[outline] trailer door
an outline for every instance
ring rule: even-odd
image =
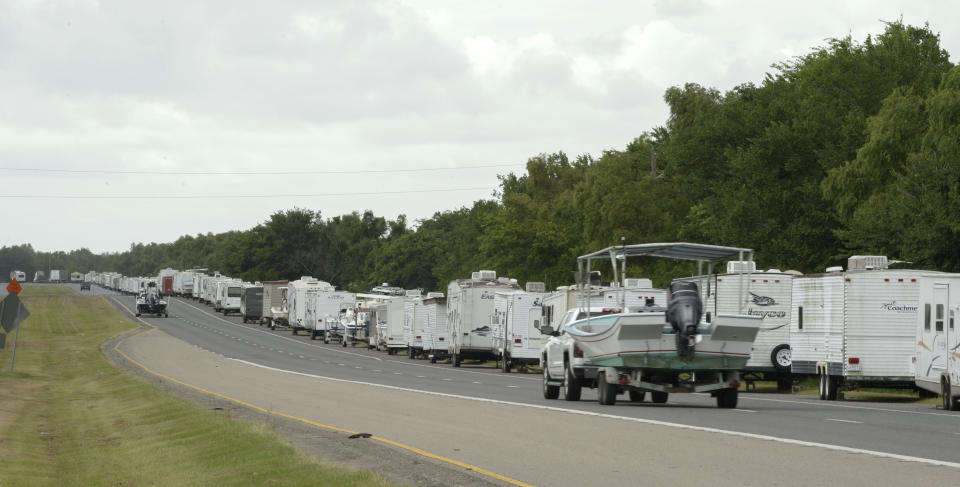
[[[933,297],[933,319],[932,332],[933,352],[932,369],[930,377],[938,377],[946,370],[948,361],[947,340],[948,319],[947,314],[950,309],[949,304],[949,284],[941,283],[934,284]]]

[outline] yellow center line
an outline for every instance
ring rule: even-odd
[[[112,349],[132,363],[149,373],[177,384],[269,414],[297,421],[317,427],[352,435],[360,432],[320,423],[311,420],[264,408],[260,406],[185,382],[155,371],[135,360],[119,349],[126,340],[157,329],[155,326],[138,317],[126,306],[115,297],[112,297],[114,301],[131,315],[136,320],[150,328],[149,330],[137,332],[121,339]],[[418,448],[372,434],[369,439],[400,448],[419,455],[450,464],[520,487],[533,487],[532,485],[467,463],[428,452]]]

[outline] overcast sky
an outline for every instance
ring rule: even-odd
[[[415,220],[489,196],[497,186],[497,174],[522,170],[527,157],[561,150],[572,156],[622,148],[633,138],[665,122],[668,110],[661,97],[667,87],[693,82],[725,90],[743,82],[760,82],[773,64],[808,52],[829,38],[851,35],[858,40],[883,31],[882,19],[919,25],[929,21],[954,63],[960,48],[960,7],[949,1],[766,2],[686,1],[444,1],[438,0],[177,2],[0,0],[0,191],[4,208],[0,246],[29,243],[41,251],[87,248],[96,252],[125,250],[134,242],[171,242],[181,235],[249,229],[279,210],[297,207],[319,210],[326,218],[366,208],[391,219],[402,213]],[[457,170],[347,174],[201,175],[186,172],[375,171],[466,166]],[[9,195],[62,196],[210,195],[209,199],[25,199]],[[24,172],[23,168],[98,171],[94,173]],[[121,171],[169,172],[174,174],[132,175]],[[277,195],[269,198],[233,198],[229,195]]]

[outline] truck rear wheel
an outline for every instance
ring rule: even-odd
[[[549,373],[549,371],[546,366],[544,366],[542,375],[543,381],[543,395],[545,399],[557,399],[559,396],[559,386],[549,384],[551,379]]]
[[[955,405],[954,401],[952,397],[951,385],[948,378],[944,378],[941,383],[941,387],[942,409],[949,411],[955,409]]]
[[[651,391],[651,402],[659,404],[663,404],[667,402],[670,393],[657,391]]]
[[[732,409],[737,407],[738,397],[738,390],[733,388],[729,388],[718,391],[716,398],[717,402],[717,407],[720,408]]]
[[[578,379],[574,373],[568,362],[564,365],[564,379],[562,387],[563,398],[567,401],[580,401],[582,387]]]
[[[632,402],[643,402],[646,395],[645,391],[640,391],[630,390],[629,393],[629,397]]]
[[[461,365],[461,358],[459,353],[456,353],[452,354],[452,363],[453,367],[460,367]]]
[[[827,375],[826,378],[826,399],[832,401],[837,400],[838,396],[838,388],[839,380],[837,376]]]

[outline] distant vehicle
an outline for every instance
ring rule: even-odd
[[[61,271],[56,269],[52,269],[50,272],[49,282],[60,282],[62,278],[61,277]]]
[[[159,316],[168,317],[167,308],[167,303],[161,297],[159,289],[155,281],[151,280],[146,283],[144,290],[137,296],[136,301],[137,311],[135,316],[139,317],[143,314],[152,314]]]
[[[10,281],[14,280],[14,279],[18,281],[23,282],[26,280],[26,273],[22,271],[20,271],[14,270],[16,271],[11,271],[10,276]]]
[[[82,273],[76,272],[74,272],[70,274],[70,282],[75,283],[82,282],[84,277]]]
[[[33,282],[40,282],[45,280],[46,278],[45,273],[42,271],[36,271],[34,275],[34,279]]]
[[[89,281],[84,281],[86,282],[81,283],[80,288],[81,291],[86,290],[91,290],[91,285]]]
[[[242,292],[240,308],[240,313],[244,323],[251,321],[259,322],[262,318],[263,306],[264,287],[260,285],[245,285]]]

